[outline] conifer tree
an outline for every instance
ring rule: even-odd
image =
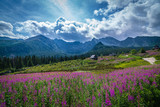
[[[33,66],[33,63],[31,57],[29,55],[27,65],[28,67]]]

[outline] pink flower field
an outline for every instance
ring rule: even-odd
[[[15,106],[40,107],[54,107],[52,106],[61,107],[89,107],[87,106],[96,107],[116,106],[131,107],[136,106],[140,107],[153,106],[155,107],[158,106],[160,99],[160,64],[155,66],[148,66],[132,68],[128,68],[123,70],[119,70],[106,74],[96,74],[89,72],[54,72],[40,73],[24,74],[8,75],[0,76],[0,103],[1,107],[6,107],[10,106],[15,107]]]

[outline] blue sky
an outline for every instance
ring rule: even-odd
[[[35,36],[39,34],[42,34],[50,38],[55,39],[55,38],[62,39],[66,41],[78,41],[83,42],[88,41],[94,38],[103,38],[109,36],[122,40],[128,37],[145,36],[160,36],[160,19],[159,21],[160,13],[160,1],[158,0],[98,0],[0,0],[0,14],[1,12],[0,21],[0,36],[12,37],[13,38],[27,38]]]
[[[64,17],[69,20],[78,21],[84,22],[86,18],[92,18],[94,17],[93,12],[95,9],[104,8],[106,7],[107,3],[98,4],[97,5],[96,0],[0,0],[0,11],[2,15],[0,18],[0,20],[6,21],[11,23],[20,22],[28,20],[44,21],[48,21],[53,22],[60,17]]]

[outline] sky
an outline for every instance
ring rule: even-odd
[[[70,42],[77,41],[84,42],[92,40],[94,38],[98,39],[108,37],[113,37],[119,40],[123,40],[128,37],[145,36],[160,36],[160,0],[0,0],[0,37],[6,37],[26,39],[37,35],[41,34],[52,39],[61,39]]]

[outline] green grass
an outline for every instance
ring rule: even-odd
[[[130,55],[130,54],[127,56],[122,54],[117,57],[109,56],[102,56],[97,60],[86,59],[82,60],[80,59],[76,60],[72,60],[60,62],[56,63],[40,65],[39,66],[27,67],[23,68],[24,70],[16,72],[14,73],[25,73],[42,72],[59,71],[67,71],[65,72],[72,71],[70,72],[79,71],[88,71],[93,72],[97,74],[102,73],[106,73],[111,72],[117,69],[121,69],[125,68],[141,66],[146,65],[150,65],[150,63],[141,59],[145,56],[134,55]],[[154,63],[156,64],[160,64],[160,61],[158,61]],[[159,57],[159,55],[158,55],[154,57],[156,57],[157,60]]]
[[[156,60],[160,60],[160,55],[155,55],[157,56],[154,56]]]
[[[117,57],[122,58],[131,58],[142,59],[142,57],[137,55],[130,55],[130,54],[127,56],[122,54]]]
[[[38,66],[28,67],[24,68],[25,70],[18,72],[14,72],[17,73],[25,73],[38,72],[42,72],[57,71],[92,71],[103,70],[112,71],[116,69],[117,68],[113,67],[115,66],[110,64],[108,65],[104,63],[97,63],[97,61],[96,60],[92,60],[88,59],[82,60],[78,59],[80,60],[73,60],[60,62],[51,64],[40,65]],[[111,69],[113,70],[110,70]]]
[[[126,62],[120,63],[115,65],[116,68],[124,68],[133,67],[146,65],[150,65],[150,63],[141,59],[139,59],[135,61]]]
[[[156,64],[160,64],[160,60],[159,60],[154,63]]]
[[[10,69],[6,69],[4,70],[0,70],[0,73],[4,73]]]

